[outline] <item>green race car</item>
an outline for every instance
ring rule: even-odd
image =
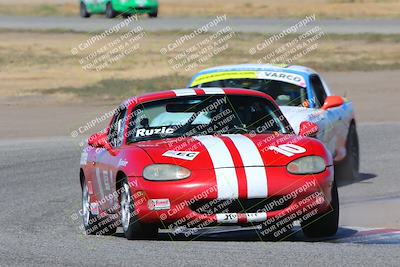
[[[92,13],[93,14],[105,14],[109,18],[113,18],[119,14],[125,17],[134,14],[148,14],[151,18],[157,17],[158,13],[158,0],[80,0],[80,16],[86,18],[90,17]]]

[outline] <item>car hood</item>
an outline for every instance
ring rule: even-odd
[[[255,135],[243,134],[231,134],[215,136],[210,135],[189,137],[170,138],[163,140],[154,140],[135,143],[135,146],[145,150],[154,163],[163,164],[175,164],[193,169],[207,169],[239,167],[262,166],[271,167],[276,166],[285,166],[290,162],[300,157],[311,155],[319,155],[325,158],[329,166],[329,157],[323,144],[315,139],[288,134],[261,134]],[[283,153],[276,149],[288,144],[290,146],[287,150],[297,153]]]
[[[297,135],[299,133],[300,123],[304,121],[310,121],[318,124],[318,122],[322,119],[324,114],[321,110],[317,109],[301,107],[293,106],[280,106],[280,108],[282,112]]]

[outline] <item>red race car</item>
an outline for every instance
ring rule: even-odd
[[[125,235],[128,239],[155,238],[160,228],[172,229],[174,234],[185,228],[185,234],[203,227],[221,225],[261,225],[260,236],[280,238],[289,233],[294,221],[300,222],[304,234],[312,238],[333,235],[337,232],[339,212],[337,188],[333,176],[332,157],[322,143],[314,138],[318,130],[317,126],[310,122],[302,122],[299,135],[295,135],[289,124],[272,98],[264,93],[245,89],[216,88],[174,90],[148,94],[127,100],[116,109],[114,116],[105,132],[92,135],[81,156],[80,180],[82,188],[82,212],[84,229],[89,234],[113,234],[121,224]]]

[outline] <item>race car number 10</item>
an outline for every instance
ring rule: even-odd
[[[268,147],[268,150],[272,150],[276,152],[280,153],[288,157],[290,157],[296,154],[300,154],[306,152],[306,149],[297,145],[291,144],[281,144],[283,145],[276,146],[272,146]]]

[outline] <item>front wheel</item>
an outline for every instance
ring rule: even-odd
[[[158,9],[157,9],[151,13],[148,14],[150,18],[154,18],[158,17]]]
[[[111,2],[109,2],[106,6],[106,17],[109,18],[113,18],[117,16],[117,12],[113,9]]]
[[[335,182],[333,182],[331,190],[332,198],[329,209],[326,213],[317,215],[307,220],[302,222],[301,225],[303,232],[307,237],[315,238],[322,237],[326,237],[330,236],[335,235],[338,229],[339,215],[339,200],[337,187]]]
[[[335,175],[338,181],[343,180],[353,180],[357,178],[359,173],[359,143],[358,136],[355,124],[351,123],[348,134],[346,142],[346,155],[344,159],[340,162],[339,162],[335,168]]]
[[[135,214],[134,204],[130,190],[129,185],[125,178],[122,183],[122,187],[120,200],[121,214],[121,223],[125,237],[129,240],[138,239],[153,239],[157,237],[158,233],[158,229],[157,225],[145,224],[140,222]]]
[[[100,218],[99,216],[95,215],[91,212],[91,199],[86,181],[83,183],[82,194],[82,210],[83,224],[86,234],[91,235],[110,235],[115,234],[117,227],[114,220],[110,217],[106,216],[107,217]]]
[[[82,18],[86,18],[90,17],[91,14],[87,11],[86,5],[82,2],[80,4],[80,15]]]

